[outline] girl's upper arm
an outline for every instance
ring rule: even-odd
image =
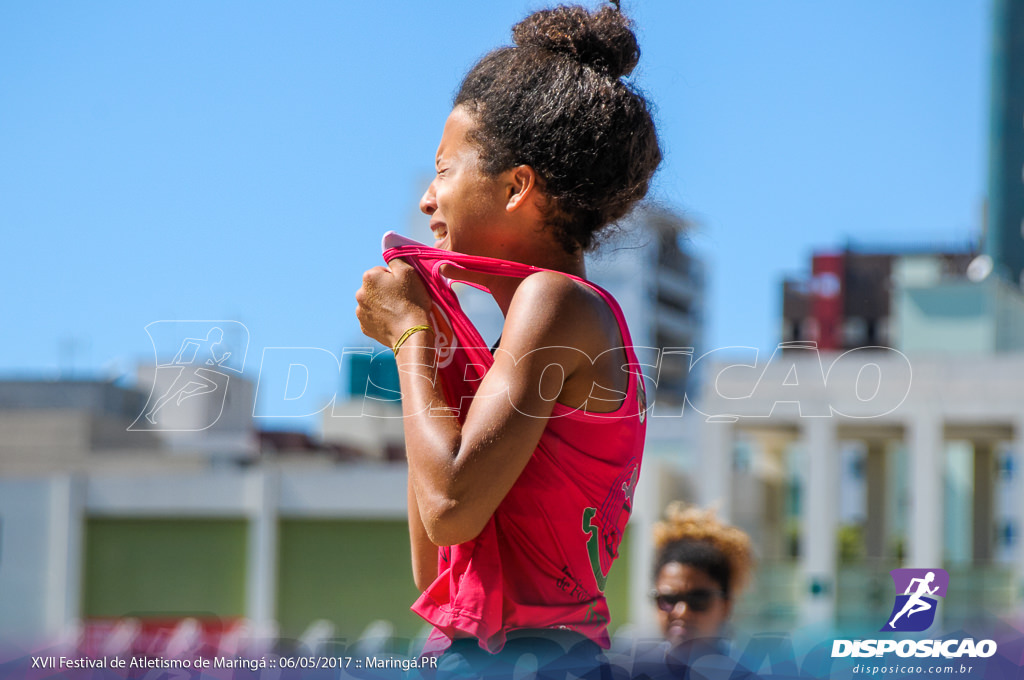
[[[462,428],[461,439],[447,479],[438,480],[440,488],[421,489],[419,497],[427,490],[437,503],[432,512],[423,512],[424,498],[420,497],[421,510],[434,538],[448,545],[473,539],[484,526],[524,469],[537,445],[565,382],[578,370],[591,365],[579,342],[595,319],[579,284],[559,274],[542,271],[525,279],[512,300],[493,365],[483,379],[469,409]]]

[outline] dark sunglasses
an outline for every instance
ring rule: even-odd
[[[664,593],[653,590],[651,594],[658,608],[663,611],[670,612],[681,602],[685,604],[687,609],[698,613],[708,611],[716,597],[725,598],[725,593],[720,590],[700,588],[682,592]]]

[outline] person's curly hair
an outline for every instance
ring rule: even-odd
[[[591,248],[597,231],[625,215],[635,202],[644,197],[661,157],[655,126],[644,97],[623,79],[636,65],[641,53],[628,19],[618,10],[608,6],[593,12],[579,6],[562,6],[532,14],[512,28],[515,46],[498,48],[483,57],[465,76],[453,104],[467,108],[478,125],[471,139],[481,147],[482,169],[491,176],[520,165],[531,165],[548,200],[544,218],[568,252]]]
[[[666,508],[666,519],[654,525],[654,540],[657,557],[655,561],[654,580],[666,564],[677,563],[692,566],[702,570],[718,583],[727,598],[742,590],[748,583],[754,564],[754,557],[751,542],[747,534],[736,527],[722,523],[711,510],[702,510],[676,501]]]

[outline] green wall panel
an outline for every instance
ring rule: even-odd
[[[392,622],[397,636],[411,639],[420,632],[424,622],[408,609],[419,594],[413,583],[407,524],[403,521],[282,520],[280,524],[277,614],[282,636],[297,638],[314,620],[325,619],[335,623],[335,637],[356,640],[370,622],[381,619]]]
[[[244,615],[246,543],[246,521],[241,519],[90,519],[86,521],[83,613],[86,617],[169,616],[238,617]]]
[[[403,521],[283,520],[280,525],[277,615],[282,635],[294,639],[301,635],[311,623],[319,619],[329,620],[335,624],[335,637],[353,642],[371,622],[382,619],[392,622],[397,637],[411,639],[420,633],[425,625],[421,618],[408,610],[418,595],[412,579],[407,524]],[[611,612],[611,631],[627,622],[629,614],[629,566],[628,562],[629,534],[628,529],[620,549],[620,557],[611,570],[606,587],[606,594]]]

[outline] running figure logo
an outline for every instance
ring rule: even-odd
[[[143,412],[128,429],[133,430],[193,431],[205,430],[210,427],[221,417],[231,375],[241,375],[249,338],[248,330],[237,321],[159,321],[149,324],[146,328],[158,357],[151,393]],[[224,329],[232,333],[236,351],[228,348]],[[172,347],[175,352],[172,359],[160,361],[159,356],[164,350],[168,356]],[[182,406],[187,400],[191,411],[191,417],[183,417]]]
[[[880,630],[885,631],[920,632],[931,626],[934,620],[938,601],[935,596],[944,597],[948,588],[949,576],[944,569],[895,569],[890,572],[898,594],[887,624]]]

